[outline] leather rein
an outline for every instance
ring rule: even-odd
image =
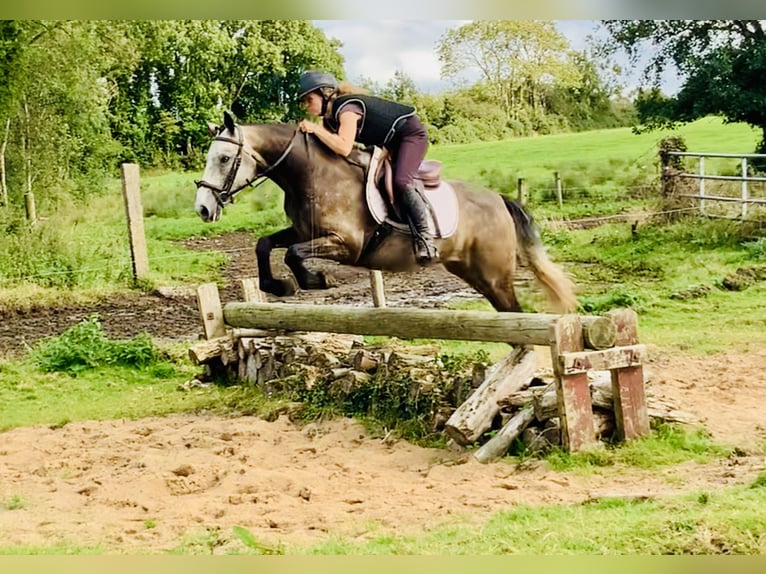
[[[220,141],[234,144],[238,146],[237,154],[222,186],[219,187],[204,180],[195,180],[196,188],[205,187],[212,192],[217,202],[222,209],[227,202],[232,202],[235,195],[245,188],[252,185],[256,187],[265,181],[265,177],[282,162],[286,159],[292,149],[298,130],[297,128],[286,148],[274,163],[266,166],[260,174],[256,173],[259,162],[259,157],[263,161],[262,155],[250,152],[246,152],[254,161],[256,165],[254,177],[235,189],[232,188],[242,161],[244,146],[242,131],[239,125],[235,125],[236,140],[219,134],[212,141]]]

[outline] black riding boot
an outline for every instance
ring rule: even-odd
[[[433,242],[433,237],[430,232],[428,227],[427,212],[428,207],[414,185],[410,185],[403,188],[401,191],[402,202],[407,210],[413,232],[413,236],[416,260],[419,264],[424,265],[432,262],[438,255],[437,250]]]

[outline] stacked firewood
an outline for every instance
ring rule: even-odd
[[[259,385],[269,395],[297,386],[310,389],[317,385],[325,385],[328,395],[340,403],[364,386],[386,377],[412,380],[412,393],[421,396],[432,394],[438,397],[440,415],[434,417],[433,425],[435,429],[441,426],[456,405],[460,403],[480,381],[473,385],[474,371],[483,372],[484,364],[472,365],[459,373],[445,367],[439,359],[440,348],[436,345],[408,345],[393,338],[388,340],[385,345],[364,345],[362,336],[312,332],[284,334],[262,331],[234,329],[229,335],[217,339],[201,341],[190,349],[189,354],[193,361],[205,370],[196,377],[203,380],[215,379]]]
[[[432,394],[439,406],[430,415],[432,428],[437,431],[443,430],[457,446],[478,446],[473,455],[484,463],[504,455],[516,440],[527,453],[541,453],[562,443],[554,374],[538,368],[533,347],[519,346],[497,363],[488,365],[478,361],[456,373],[454,369],[446,369],[439,356],[440,348],[434,345],[411,346],[391,339],[383,346],[365,345],[361,336],[311,332],[286,334],[256,330],[232,329],[226,337],[198,342],[189,352],[193,362],[204,367],[201,379],[216,377],[258,385],[268,394],[276,394],[290,389],[290,385],[297,384],[309,389],[316,385],[325,385],[327,395],[340,403],[375,380],[405,377],[411,381],[412,393],[421,396]],[[611,376],[609,371],[590,371],[589,376],[595,435],[603,439],[611,438],[615,429]],[[689,424],[696,422],[691,416],[647,395],[647,408],[650,419]]]

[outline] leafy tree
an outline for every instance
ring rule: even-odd
[[[636,123],[633,108],[621,95],[621,86],[614,79],[620,72],[619,67],[613,66],[599,54],[587,51],[571,52],[570,59],[581,77],[576,84],[563,87],[555,86],[548,94],[550,110],[566,119],[568,125],[571,129],[582,130],[615,127]]]
[[[95,176],[104,174],[104,168],[114,156],[115,147],[109,134],[107,107],[111,89],[104,79],[104,71],[114,66],[118,54],[102,42],[103,30],[100,23],[71,21],[25,21],[3,26],[3,50],[13,55],[0,66],[9,81],[2,95],[2,111],[10,121],[7,159],[9,198],[19,204],[23,193],[35,189],[38,201],[54,201],[59,191],[83,191],[87,182],[91,187]]]
[[[646,128],[690,121],[709,114],[720,115],[730,122],[744,122],[761,129],[763,136],[758,148],[759,153],[766,152],[766,72],[766,34],[763,21],[755,20],[607,20],[602,22],[611,35],[608,44],[613,50],[624,49],[635,64],[650,46],[651,56],[642,76],[649,88],[642,90],[637,100],[638,115]],[[661,73],[673,65],[683,77],[683,85],[675,96],[665,96],[659,89]]]
[[[578,77],[577,71],[568,57],[569,47],[565,38],[557,32],[552,21],[502,21],[475,21],[455,29],[448,30],[438,43],[437,49],[442,66],[442,77],[453,78],[468,70],[478,71],[486,89],[496,103],[500,105],[509,119],[517,120],[524,116],[546,114],[544,95],[547,86],[554,84],[565,86],[574,84]]]
[[[327,38],[307,21],[225,21],[203,20],[199,21],[143,21],[130,23],[131,34],[138,48],[139,57],[133,66],[125,67],[116,82],[120,96],[113,101],[113,132],[125,145],[125,160],[132,156],[148,164],[168,164],[172,157],[180,157],[185,167],[197,167],[203,158],[197,151],[208,143],[207,122],[221,119],[223,109],[231,109],[243,122],[295,120],[301,113],[296,96],[298,78],[304,70],[317,68],[342,76],[342,59],[337,50],[338,43]]]

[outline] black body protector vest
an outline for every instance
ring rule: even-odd
[[[352,102],[360,105],[364,111],[357,131],[356,140],[365,145],[383,145],[389,142],[405,119],[415,114],[415,107],[372,96],[355,94],[336,97],[333,106],[333,115],[328,121],[332,130],[337,131],[339,124],[339,116],[345,105]]]

